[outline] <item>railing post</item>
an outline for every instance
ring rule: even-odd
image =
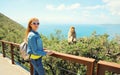
[[[14,63],[14,54],[13,45],[14,44],[10,43],[10,47],[11,53],[11,61],[13,65]]]
[[[97,65],[97,70],[96,75],[105,75],[105,69],[103,68],[98,64]]]
[[[33,66],[30,61],[30,75],[33,75]]]
[[[2,47],[3,57],[6,57],[4,45],[4,42],[2,42]]]
[[[94,62],[89,62],[89,64],[87,66],[87,75],[94,75]]]

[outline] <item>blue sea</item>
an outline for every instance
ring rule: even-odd
[[[91,35],[95,30],[98,36],[99,35],[106,33],[110,35],[109,38],[112,38],[116,36],[116,35],[120,35],[120,24],[103,24],[99,25],[101,24],[97,25],[98,24],[94,25],[80,24],[75,25],[67,24],[41,24],[39,27],[39,28],[38,32],[46,36],[50,36],[50,34],[55,34],[56,29],[57,30],[61,30],[61,31],[65,38],[67,38],[67,35],[70,27],[73,26],[74,26],[76,31],[77,37],[78,38],[83,37],[87,37]],[[26,27],[25,24],[24,26]]]

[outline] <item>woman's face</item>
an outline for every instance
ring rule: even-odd
[[[31,24],[31,26],[32,30],[37,31],[38,28],[40,23],[39,24],[39,20],[33,20]]]

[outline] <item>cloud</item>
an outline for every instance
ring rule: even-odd
[[[47,5],[46,8],[50,10],[72,10],[77,9],[81,6],[80,5],[79,3],[74,3],[76,4],[72,4],[67,6],[63,4],[59,4],[61,5],[55,7],[54,5]]]
[[[106,19],[107,17],[108,16],[103,13],[102,13],[98,16],[102,19]]]
[[[55,7],[54,5],[46,5],[46,8],[50,10],[72,10],[80,8],[80,5],[79,3],[77,3],[67,6],[63,4],[59,4],[61,5]],[[104,5],[94,5],[96,6],[91,6],[81,7],[82,8],[86,10],[93,10],[100,9],[104,9]]]
[[[76,9],[80,7],[80,4],[78,3],[74,4],[70,5],[72,6],[68,6],[68,9]]]
[[[86,17],[90,17],[92,15],[89,11],[85,10],[86,11],[82,11],[81,14],[82,16]]]
[[[46,8],[50,10],[54,10],[54,6],[52,5],[47,5]]]
[[[84,9],[89,10],[93,10],[100,9],[104,9],[105,8],[104,5],[97,5],[93,6],[89,6],[84,8]]]
[[[120,0],[103,0],[103,1],[105,4],[106,9],[108,9],[111,13],[113,15],[120,15]]]

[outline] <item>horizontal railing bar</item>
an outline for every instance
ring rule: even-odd
[[[97,75],[101,75],[100,73],[102,73],[102,75],[106,75],[105,74],[105,71],[108,71],[118,73],[120,74],[120,64],[114,63],[112,62],[100,61],[97,63]]]
[[[0,40],[0,42],[3,42],[7,44],[12,44],[14,46],[18,46],[19,48],[20,44],[15,43],[2,40]]]
[[[60,69],[73,74],[76,75],[77,73],[70,71],[61,67],[57,67]]]
[[[108,66],[114,68],[119,68],[120,70],[120,64],[114,63],[112,62],[100,61],[97,63],[105,66]]]
[[[77,63],[81,63],[85,65],[89,64],[89,61],[91,63],[95,61],[95,59],[89,58],[78,56],[68,54],[56,52],[55,52],[50,56],[52,56],[66,60],[72,61]]]

